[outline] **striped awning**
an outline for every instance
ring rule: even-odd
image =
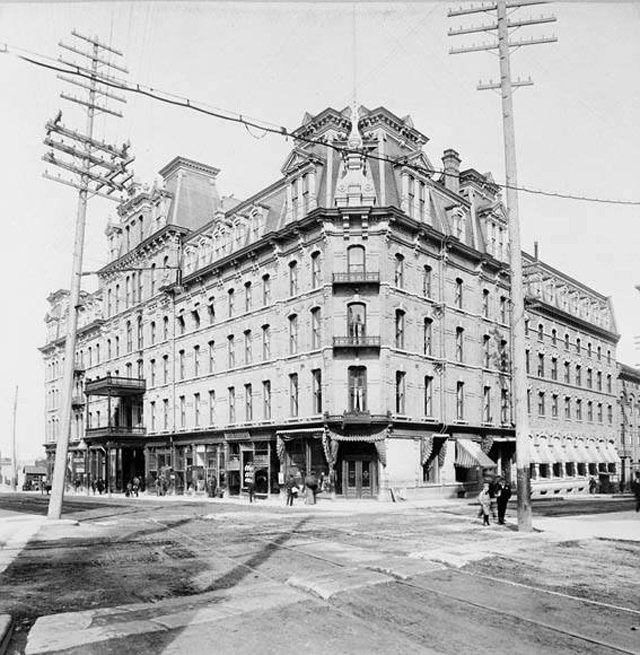
[[[572,439],[570,438],[566,438],[562,446],[564,450],[564,461],[569,462],[573,462],[577,463],[582,461]]]
[[[533,452],[531,462],[537,464],[553,465],[557,461],[552,454],[547,444],[547,439],[539,439],[538,443],[533,445]]]
[[[600,463],[615,464],[619,463],[620,459],[615,449],[615,445],[611,442],[598,442],[598,452],[600,455]]]
[[[597,448],[596,441],[591,440],[584,443],[584,447],[587,457],[587,462],[597,464],[601,462],[601,456]]]
[[[549,451],[554,463],[563,463],[568,460],[566,458],[566,452],[563,448],[561,444],[560,439],[554,438],[555,439],[548,440],[547,444]]]
[[[617,451],[615,444],[612,442],[607,442],[607,448],[609,453],[611,457],[611,463],[617,464],[621,463],[621,458]]]
[[[464,468],[473,468],[477,467],[484,468],[493,468],[498,465],[486,455],[481,449],[480,444],[474,442],[469,439],[456,440],[456,456],[455,465]]]
[[[574,449],[576,453],[577,457],[575,461],[579,463],[587,464],[592,462],[592,461],[583,439],[577,439],[574,444]]]

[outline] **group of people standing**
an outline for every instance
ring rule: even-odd
[[[306,474],[302,473],[298,480],[292,473],[289,473],[284,486],[287,494],[286,503],[287,506],[293,506],[295,498],[302,494],[305,504],[316,505],[316,495],[325,490],[325,483],[324,474],[321,474],[319,479],[313,470]]]
[[[505,524],[505,516],[507,505],[512,493],[510,483],[501,477],[493,480],[484,482],[482,490],[478,496],[480,507],[479,517],[483,517],[483,525],[490,525],[489,519],[489,515],[501,525]]]

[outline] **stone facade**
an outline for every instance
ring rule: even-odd
[[[299,478],[312,469],[328,491],[350,497],[450,495],[472,492],[488,470],[513,478],[515,449],[510,397],[510,360],[508,228],[499,190],[489,175],[461,167],[456,151],[446,150],[440,175],[422,150],[428,138],[385,108],[350,110],[306,115],[278,181],[245,201],[219,195],[216,185],[217,169],[178,157],[162,169],[163,184],[136,189],[107,229],[109,262],[100,272],[100,291],[85,297],[78,342],[78,380],[87,399],[76,407],[84,422],[72,436],[72,453],[86,479],[103,478],[112,488],[121,489],[135,474],[157,490],[242,493],[245,467],[253,465],[258,493],[277,493],[288,474]],[[530,318],[544,317],[545,327],[585,339],[605,353],[592,370],[615,376],[615,330],[608,300],[536,260],[529,263],[544,284],[549,274],[588,299],[588,311],[552,307],[529,274]],[[66,295],[59,291],[49,298],[46,396],[59,381]],[[596,422],[585,435],[578,425],[544,417],[548,423],[533,430],[566,441],[567,435],[614,441],[613,426]],[[576,464],[547,479],[560,489],[566,478],[587,480]],[[616,405],[607,389],[585,392],[584,401]],[[47,422],[55,422],[57,406],[47,410]],[[52,452],[55,431],[46,438]]]
[[[622,459],[622,480],[626,488],[640,468],[640,370],[624,364],[618,364],[618,395],[620,442],[619,452]]]

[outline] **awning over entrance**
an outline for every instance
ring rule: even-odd
[[[375,433],[370,433],[358,432],[346,434],[341,434],[334,431],[329,432],[328,442],[325,446],[325,455],[328,450],[331,457],[333,461],[328,460],[330,465],[334,466],[336,461],[339,444],[344,443],[371,443],[375,445],[379,461],[386,467],[386,438],[389,430],[385,429]]]
[[[495,462],[489,458],[486,454],[482,452],[480,445],[468,439],[461,439],[456,441],[457,451],[455,465],[464,468],[473,468],[477,467],[486,468],[492,468],[497,466]]]

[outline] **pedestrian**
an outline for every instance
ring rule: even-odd
[[[139,491],[141,482],[139,477],[138,476],[134,476],[132,480],[132,495],[135,495],[135,497],[139,497]]]
[[[505,514],[508,502],[512,494],[509,482],[501,478],[499,482],[499,491],[496,499],[498,515],[498,524],[505,524]]]
[[[285,488],[287,492],[287,497],[286,506],[293,506],[293,502],[299,491],[299,489],[292,474],[289,474],[285,483]]]
[[[132,493],[133,486],[132,482],[128,482],[126,486],[125,495],[127,498],[131,497]]]
[[[591,476],[589,480],[589,492],[590,494],[594,494],[597,492],[598,484],[595,477]]]
[[[477,497],[480,504],[481,511],[483,519],[483,525],[488,526],[489,524],[489,518],[490,506],[491,500],[489,490],[489,483],[485,482],[483,485],[483,489]]]
[[[638,512],[640,511],[640,472],[636,472],[635,478],[631,483],[632,490],[634,494],[636,503],[635,511]]]
[[[99,495],[102,495],[105,489],[105,484],[102,478],[100,477],[99,477],[96,483],[96,487],[98,491]]]
[[[251,462],[245,465],[244,474],[245,486],[247,490],[249,497],[249,502],[253,503],[254,496],[255,492],[255,471],[253,463]]]
[[[318,480],[313,470],[311,470],[304,480],[306,489],[305,490],[305,504],[316,504],[316,496],[318,489]]]
[[[93,478],[91,481],[91,487],[93,495],[95,495],[96,491],[96,482]]]
[[[499,493],[500,487],[500,478],[494,477],[489,483],[490,507],[490,513],[493,520],[496,521],[497,519],[497,497]]]

